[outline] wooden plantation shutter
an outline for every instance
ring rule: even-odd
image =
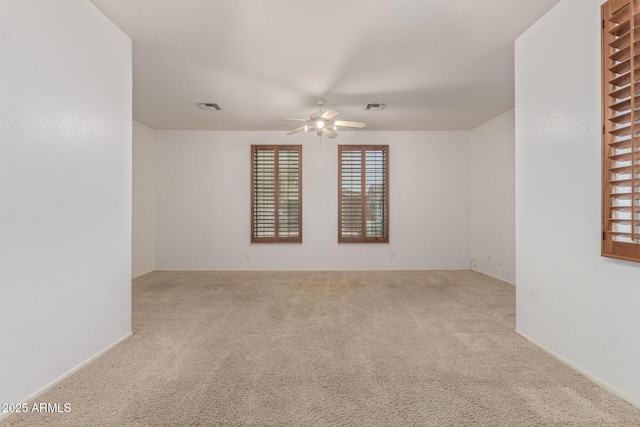
[[[376,146],[356,146],[338,145],[339,206],[338,221],[338,242],[343,243],[389,243],[389,183],[388,146],[384,145]]]
[[[301,145],[251,145],[251,151],[252,177],[251,181],[252,189],[252,216],[251,243],[302,243],[302,192]]]
[[[611,0],[602,5],[602,69],[603,111],[602,202],[603,256],[640,261],[640,87],[640,0]]]

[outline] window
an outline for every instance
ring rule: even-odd
[[[301,181],[302,177],[301,160],[301,145],[251,145],[251,162],[252,210],[251,243],[302,243],[302,204]]]
[[[388,145],[372,146],[362,146],[338,145],[339,210],[338,217],[338,243],[389,243],[389,184]]]
[[[640,2],[627,0],[611,0],[602,5],[602,115],[603,121],[602,136],[602,256],[640,261],[640,136],[640,48]]]

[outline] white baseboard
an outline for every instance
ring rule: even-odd
[[[498,277],[480,270],[476,268],[472,267],[472,271],[480,273],[495,279],[506,283],[511,285],[516,286],[515,283],[513,283],[503,278]]]
[[[584,376],[593,382],[611,393],[624,400],[636,408],[640,409],[640,401],[635,400],[610,384],[602,380],[591,373],[578,366],[566,359],[556,353],[523,333],[515,329],[515,332],[534,345]]]
[[[78,371],[110,350],[133,335],[131,331],[129,333],[119,339],[80,364],[68,371],[59,377],[24,399],[20,403],[28,403],[34,400],[60,382]],[[0,412],[0,421],[13,414],[9,412]]]
[[[191,268],[187,269],[181,268],[162,268],[154,270],[153,272],[161,272],[165,273],[170,272],[367,272],[371,271],[380,272],[422,271],[470,271],[469,267],[434,268],[413,268],[411,267],[401,268],[317,268],[265,268],[245,269],[247,268]],[[497,279],[503,281],[503,279]]]
[[[143,276],[151,273],[155,271],[154,269],[147,271],[143,273],[141,273],[135,276],[132,275],[132,280]]]

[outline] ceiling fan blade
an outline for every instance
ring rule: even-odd
[[[334,110],[328,110],[322,114],[321,118],[326,121],[329,121],[341,114]]]
[[[305,126],[301,126],[303,127],[300,127],[292,131],[286,133],[286,135],[290,135],[295,133],[300,132],[305,130]]]
[[[292,121],[305,122],[310,121],[306,119],[294,118],[280,118],[281,121]]]
[[[366,124],[361,122],[345,121],[334,121],[333,123],[338,126],[344,127],[357,128],[361,129],[366,127]]]
[[[333,139],[337,137],[337,133],[333,130],[325,127],[323,130],[324,134],[328,136],[331,139]]]
[[[313,121],[314,121],[321,118],[323,113],[324,112],[319,111],[317,112],[315,112],[310,115],[310,120]]]

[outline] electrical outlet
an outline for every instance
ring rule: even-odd
[[[488,262],[491,262],[491,255],[489,255],[487,256]]]
[[[248,253],[245,253],[245,258],[246,260],[250,260],[251,258],[251,257],[250,253],[246,252]]]
[[[391,252],[390,254],[390,258],[392,259],[395,258],[395,252]]]

